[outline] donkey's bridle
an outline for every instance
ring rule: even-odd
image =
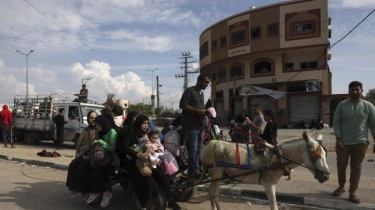
[[[326,157],[327,155],[327,151],[325,147],[323,145],[321,140],[316,140],[314,141],[318,142],[319,146],[313,150],[311,150],[311,149],[307,143],[307,149],[309,154],[309,158],[314,167],[313,171],[315,171],[314,177],[317,178],[318,178],[319,174],[328,174],[321,170],[317,168],[316,162],[322,157],[320,156],[316,157],[318,156],[313,157],[313,155],[311,151],[314,151],[315,152],[318,148],[319,147],[326,152]],[[306,168],[308,168],[307,166]],[[311,168],[310,170],[312,170]]]
[[[314,167],[314,169],[312,169],[306,166],[289,159],[289,158],[284,157],[283,155],[279,154],[271,148],[267,147],[272,151],[273,151],[280,157],[290,162],[298,165],[310,170],[315,171],[315,176],[317,176],[319,172],[323,172],[321,173],[326,174],[325,172],[317,168],[316,162],[322,157],[316,158],[314,161],[314,158],[311,152],[312,151],[308,144],[306,141],[306,147],[308,154],[310,160]],[[327,155],[326,149],[323,145],[321,140],[314,140],[319,143],[319,146],[313,150],[314,151],[319,147],[321,147],[326,153],[326,157]],[[291,170],[287,167],[289,166],[285,166],[290,172]],[[280,149],[281,149],[282,145],[279,145]]]

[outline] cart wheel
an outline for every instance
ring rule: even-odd
[[[148,203],[146,208],[148,209],[146,210],[165,210],[167,207],[167,199],[164,191],[159,187],[158,190],[158,196],[153,196],[153,197]],[[141,207],[141,205],[137,198],[135,194],[135,192],[133,192],[131,198],[132,196],[132,202],[136,208],[136,209],[140,209]]]
[[[176,189],[173,189],[172,193],[175,200],[181,202],[185,202],[189,200],[196,194],[197,190],[197,186],[195,186],[185,190],[177,189],[177,188],[175,185]]]

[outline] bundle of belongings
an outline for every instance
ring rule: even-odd
[[[61,153],[60,155],[59,153],[55,151],[51,152],[47,152],[45,149],[43,150],[42,151],[37,153],[38,156],[45,157],[61,157]]]

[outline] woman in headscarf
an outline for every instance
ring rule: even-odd
[[[89,160],[90,158],[89,153],[90,147],[94,140],[98,138],[98,131],[96,130],[95,121],[94,121],[97,115],[94,111],[90,111],[87,115],[87,119],[88,125],[81,133],[76,143],[76,151],[75,158],[69,165],[66,185],[69,189],[71,198],[75,196],[77,192],[82,192],[83,196],[84,196],[84,200],[88,198],[89,189],[89,185],[88,185],[83,181],[88,179],[87,178],[89,174]]]
[[[109,108],[103,108],[101,111],[101,115],[107,116],[106,117],[110,124],[113,129],[118,133],[119,133],[120,129],[121,128],[117,126],[115,122],[114,118],[112,114],[112,110]]]
[[[106,116],[102,115],[95,118],[96,127],[99,132],[99,139],[93,142],[100,144],[103,148],[107,150],[110,155],[112,156],[113,160],[111,164],[105,165],[101,167],[96,168],[92,168],[91,177],[90,191],[90,195],[86,202],[90,203],[98,197],[103,192],[103,197],[100,206],[105,207],[107,206],[112,196],[112,192],[111,185],[108,184],[111,171],[113,171],[115,167],[119,166],[120,161],[117,155],[115,150],[116,146],[117,133],[112,127]]]
[[[137,197],[141,204],[141,210],[146,209],[147,203],[152,199],[152,195],[157,196],[158,191],[158,187],[157,183],[159,183],[165,192],[168,200],[168,206],[175,210],[179,210],[181,209],[178,205],[174,200],[171,194],[170,186],[170,182],[164,171],[160,168],[156,168],[152,170],[152,176],[142,176],[135,164],[136,157],[146,161],[149,156],[141,152],[137,152],[131,147],[135,144],[137,144],[147,137],[148,128],[148,124],[149,118],[144,115],[139,115],[136,119],[132,127],[124,131],[123,137],[118,139],[118,149],[121,153],[126,155],[119,158],[125,159],[125,165],[124,165],[127,170],[132,181],[133,187]],[[131,157],[131,160],[126,158],[127,155]]]
[[[135,111],[130,111],[127,115],[127,116],[124,122],[123,123],[123,129],[126,129],[133,124],[136,119],[138,115],[139,114]]]

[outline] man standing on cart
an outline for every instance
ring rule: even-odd
[[[179,106],[182,110],[182,128],[186,133],[188,145],[188,175],[187,182],[193,182],[201,176],[200,167],[200,154],[202,146],[202,139],[203,135],[201,118],[203,118],[206,111],[204,104],[204,95],[203,90],[209,85],[210,81],[209,77],[204,74],[200,74],[197,79],[196,85],[190,87],[185,90],[181,98]]]

